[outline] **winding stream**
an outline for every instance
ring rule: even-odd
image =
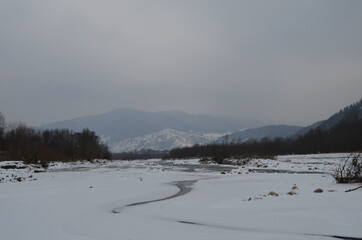
[[[185,181],[176,181],[169,184],[176,186],[179,190],[177,193],[170,196],[158,199],[151,200],[138,202],[133,203],[120,207],[116,208],[111,212],[117,214],[121,212],[125,207],[129,207],[147,204],[155,202],[163,201],[178,197],[184,195],[188,193],[192,190],[192,185],[196,183],[199,180],[189,180]]]

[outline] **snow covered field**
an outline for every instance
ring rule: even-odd
[[[282,156],[275,160],[254,160],[245,167],[235,166],[203,165],[194,160],[163,161],[159,160],[139,161],[102,161],[67,164],[61,163],[53,164],[45,173],[34,167],[23,166],[21,162],[0,162],[0,167],[15,165],[9,169],[0,168],[0,240],[29,239],[43,240],[56,239],[75,239],[79,240],[102,239],[106,240],[125,239],[307,239],[333,239],[337,236],[347,239],[346,237],[362,238],[362,189],[346,193],[345,190],[359,186],[350,184],[346,185],[336,184],[331,174],[340,161],[345,158],[347,154],[328,154],[324,155],[304,155]],[[313,193],[316,188],[324,189],[322,193]]]

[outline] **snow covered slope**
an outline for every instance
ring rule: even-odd
[[[179,131],[171,129],[165,129],[160,131],[150,134],[144,136],[126,139],[114,144],[110,144],[111,151],[116,152],[124,152],[144,149],[163,150],[169,150],[173,148],[180,147],[191,146],[195,144],[205,144],[213,141],[217,139],[221,134],[200,134],[188,132]]]
[[[170,149],[174,147],[189,146],[196,143],[201,144],[217,139],[210,137],[212,133],[217,133],[234,132],[244,128],[260,126],[258,122],[242,119],[238,119],[222,116],[216,116],[200,114],[191,114],[180,111],[172,111],[154,112],[142,111],[129,108],[125,108],[112,111],[107,113],[51,123],[41,126],[41,128],[46,129],[66,128],[75,131],[81,131],[84,127],[96,132],[110,147],[114,151],[127,151],[138,150],[144,148],[149,148],[155,150],[161,150]]]
[[[107,143],[115,143],[130,138],[138,137],[157,132],[169,128],[184,132],[211,133],[215,132],[219,133],[223,133],[231,131],[236,131],[242,128],[246,128],[258,125],[260,124],[250,121],[220,116],[203,115],[191,114],[179,111],[151,112],[137,110],[129,108],[125,108],[112,111],[107,113],[63,121],[46,124],[40,127],[50,129],[61,128],[65,128],[80,132],[84,128],[88,128],[103,137],[108,138]]]

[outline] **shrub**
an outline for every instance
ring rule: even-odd
[[[357,152],[359,153],[354,153],[350,154],[343,162],[342,161],[335,171],[334,176],[335,180],[336,179],[337,183],[362,183],[362,159],[361,152]]]
[[[49,163],[47,161],[43,160],[41,160],[40,163],[43,168],[46,169],[49,167]]]

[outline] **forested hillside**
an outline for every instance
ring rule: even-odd
[[[360,151],[362,148],[362,119],[352,123],[346,122],[342,122],[327,130],[323,130],[322,128],[312,129],[304,135],[294,138],[289,138],[285,139],[279,138],[272,140],[265,138],[260,141],[253,140],[242,143],[232,144],[220,144],[196,145],[192,147],[180,148],[171,150],[169,154],[165,158],[175,159],[199,157],[211,157],[217,159],[245,157],[257,156],[260,157],[267,157],[276,155],[295,154],[331,153]]]
[[[359,101],[346,107],[342,109],[338,112],[334,114],[326,120],[317,122],[309,126],[302,129],[298,132],[297,131],[297,135],[302,135],[308,132],[309,130],[318,128],[319,127],[323,129],[323,130],[327,130],[331,128],[337,124],[343,121],[344,122],[354,122],[362,118],[362,97]]]
[[[260,140],[263,138],[267,137],[270,139],[278,138],[279,137],[284,138],[289,137],[295,134],[303,128],[299,126],[277,125],[269,125],[263,127],[247,129],[243,131],[239,131],[222,137],[217,140],[218,143],[222,143],[226,141],[231,142],[237,143],[241,143],[245,141],[253,139],[254,140]]]
[[[241,143],[227,142],[220,144],[209,144],[204,146],[196,145],[192,147],[174,149],[164,158],[181,158],[204,157],[212,157],[215,159],[220,159],[234,157],[257,156],[270,156],[284,154],[304,154],[323,153],[350,152],[362,150],[362,100],[345,108],[332,116],[327,120],[315,124],[305,133],[301,132],[295,136],[287,138],[278,138],[272,139],[268,138],[264,138],[259,141],[252,140]]]

